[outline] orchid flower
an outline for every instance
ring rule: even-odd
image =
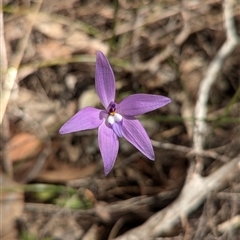
[[[92,107],[85,107],[78,112],[71,118],[60,128],[59,133],[64,134],[85,130],[88,130],[98,128],[98,141],[101,154],[103,161],[105,175],[107,175],[113,167],[118,154],[119,144],[118,138],[123,137],[133,145],[148,158],[153,161],[155,159],[153,148],[149,137],[140,122],[134,116],[140,115],[164,106],[172,101],[168,98],[160,95],[142,94],[134,94],[127,97],[119,103],[115,103],[115,78],[111,67],[105,55],[101,52],[97,52],[96,63],[95,81],[96,91],[105,110],[99,109]]]

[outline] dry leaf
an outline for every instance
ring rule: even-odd
[[[37,30],[45,35],[50,38],[57,39],[62,39],[66,36],[66,32],[63,25],[55,21],[53,21],[53,19],[47,15],[41,15],[41,14],[37,16],[37,19],[34,26]],[[29,17],[31,17],[30,15]]]
[[[68,46],[64,45],[61,43],[57,41],[53,40],[50,40],[46,43],[45,43],[37,45],[37,51],[40,56],[44,59],[50,59],[63,57],[67,57],[71,56],[72,51]]]
[[[9,160],[12,162],[20,161],[23,160],[28,159],[38,154],[42,148],[43,142],[38,138],[34,135],[29,133],[20,133],[11,138],[10,140],[7,147]]]
[[[69,166],[65,165],[63,165],[59,166],[59,168],[55,170],[45,170],[41,171],[39,175],[36,178],[37,180],[47,182],[64,182],[70,180],[84,178],[88,177],[94,174],[94,173],[96,166],[94,163],[83,168],[70,168]]]
[[[76,51],[83,51],[87,52],[91,54],[95,54],[96,52],[100,50],[106,55],[109,49],[109,48],[106,44],[102,42],[97,39],[93,39],[88,37],[84,32],[76,31],[70,31],[73,33],[68,35],[65,41],[67,45]]]
[[[72,52],[79,51],[84,51],[91,54],[95,54],[97,50],[101,50],[103,53],[107,54],[107,53],[109,49],[108,45],[97,39],[90,38],[85,32],[79,30],[79,29],[75,28],[71,20],[68,21],[65,19],[64,23],[57,22],[57,19],[48,15],[43,15],[39,14],[37,18],[36,22],[34,26],[38,31],[50,38],[54,39],[61,40],[61,41],[60,45],[62,42],[66,43],[66,46],[72,48]]]

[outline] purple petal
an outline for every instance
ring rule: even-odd
[[[105,122],[102,124],[101,124],[98,130],[98,138],[99,146],[101,154],[103,160],[104,168],[105,175],[107,175],[113,167],[118,154],[119,144],[116,134],[114,133],[112,129],[107,126],[106,126]]]
[[[65,134],[69,133],[74,132],[91,129],[98,128],[103,121],[102,114],[103,110],[98,109],[91,107],[87,107],[82,109],[78,112],[71,118],[60,128],[59,133],[61,134]]]
[[[96,91],[99,97],[101,102],[106,109],[110,103],[114,101],[115,97],[115,80],[113,72],[111,67],[107,59],[103,53],[101,52],[97,52],[96,64],[95,81]]]
[[[135,116],[143,114],[147,112],[152,111],[159,108],[164,106],[171,102],[172,101],[168,98],[163,96],[158,95],[144,94],[135,94],[127,97],[121,101],[118,105],[117,111],[122,115],[129,116]]]
[[[123,137],[122,130],[122,121],[120,122],[116,122],[113,124],[111,126],[113,130],[118,137]]]
[[[130,118],[128,119],[124,118],[123,121],[122,130],[123,128],[123,136],[140,151],[147,157],[151,160],[154,160],[155,157],[152,145],[148,135],[147,134],[145,130],[141,124],[138,120],[134,118]]]

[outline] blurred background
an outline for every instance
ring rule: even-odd
[[[133,239],[240,239],[240,174],[233,173],[231,180],[220,183],[221,187],[208,192],[198,207],[192,210],[163,234],[152,232],[149,225],[142,225],[158,213],[171,209],[171,204],[177,204],[183,187],[194,166],[200,162],[201,169],[197,172],[203,178],[211,176],[230,162],[240,154],[240,50],[238,42],[226,56],[217,73],[209,92],[206,107],[204,143],[200,156],[194,153],[194,141],[195,113],[199,89],[211,65],[227,38],[224,16],[228,2],[232,6],[233,30],[240,34],[240,5],[238,1],[203,0],[183,1],[167,0],[94,0],[90,1],[82,0],[2,0],[1,5],[1,121],[1,227],[0,236],[2,240],[101,240],[114,239],[121,235],[123,240],[126,233],[133,231],[138,227],[142,234],[146,231],[146,237]],[[120,148],[117,160],[113,169],[108,176],[104,176],[103,167],[97,140],[97,130],[87,131],[65,135],[59,135],[58,131],[62,124],[80,109],[86,106],[102,107],[95,92],[94,80],[95,72],[95,59],[97,51],[102,51],[108,58],[115,74],[117,90],[117,103],[129,94],[140,93],[159,94],[171,98],[172,102],[167,106],[139,117],[152,141],[156,158],[154,162],[150,161],[124,139],[120,139]],[[234,168],[240,170],[240,164]]]

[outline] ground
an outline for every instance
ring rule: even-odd
[[[4,240],[68,240],[187,239],[239,239],[240,233],[240,77],[240,46],[238,38],[240,33],[240,6],[237,0],[176,1],[156,0],[151,1],[109,0],[98,1],[64,0],[53,1],[3,0],[0,25],[1,51],[1,178],[1,213],[2,217],[0,237]],[[139,117],[152,141],[156,158],[154,162],[147,158],[123,138],[119,139],[120,147],[116,162],[111,172],[105,177],[97,139],[97,129],[64,135],[58,133],[60,127],[81,108],[88,106],[103,108],[95,92],[95,63],[97,51],[102,51],[108,58],[115,75],[117,91],[117,102],[131,94],[138,93],[155,94],[169,97],[172,101],[166,106]]]

